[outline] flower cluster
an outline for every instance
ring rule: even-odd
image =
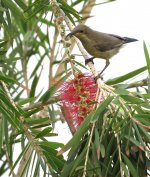
[[[71,131],[75,132],[84,119],[93,109],[94,105],[93,103],[94,103],[97,91],[97,85],[96,85],[94,80],[90,75],[86,74],[81,74],[81,73],[77,75],[75,79],[68,81],[63,82],[63,84],[59,87],[58,91],[61,102],[63,113],[67,122],[70,127]]]

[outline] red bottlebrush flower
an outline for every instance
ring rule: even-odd
[[[81,74],[81,73],[77,75],[75,79],[68,81],[63,82],[59,88],[57,92],[61,101],[61,107],[63,111],[64,116],[72,132],[75,132],[76,130],[80,125],[86,116],[93,110],[93,106],[92,102],[94,102],[96,97],[97,90],[97,86],[95,83],[94,79],[88,74]]]

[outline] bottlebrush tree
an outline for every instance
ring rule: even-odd
[[[143,45],[147,66],[142,67],[124,75],[118,77],[111,80],[106,80],[98,79],[96,83],[94,78],[97,74],[94,64],[90,62],[86,68],[83,61],[89,57],[80,43],[74,39],[66,41],[66,35],[75,26],[79,23],[85,23],[91,16],[91,10],[95,8],[95,4],[100,5],[100,2],[95,0],[32,0],[1,0],[0,3],[0,72],[0,176],[12,176],[19,177],[23,176],[30,177],[46,176],[75,177],[130,177],[144,177],[149,176],[150,165],[150,107],[149,103],[150,95],[149,79],[150,71],[150,59],[148,49],[145,43]],[[54,127],[59,123],[65,123],[71,133],[65,135],[64,139],[72,133],[72,137],[67,143],[63,143],[56,139],[62,132]],[[82,55],[73,55],[72,51],[76,43]],[[140,80],[138,76],[145,71],[145,79]]]

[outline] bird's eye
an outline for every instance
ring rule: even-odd
[[[78,32],[82,33],[85,31],[81,30]]]

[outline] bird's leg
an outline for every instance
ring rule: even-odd
[[[101,78],[101,75],[109,65],[110,64],[109,60],[106,60],[106,62],[105,66],[101,72],[94,78],[94,79],[96,82],[98,78]]]
[[[101,72],[98,74],[101,75],[109,65],[110,64],[109,60],[106,60],[106,62],[105,66]]]
[[[96,57],[92,57],[88,59],[85,59],[85,65],[86,65],[90,62],[92,62],[94,65],[93,59]]]

